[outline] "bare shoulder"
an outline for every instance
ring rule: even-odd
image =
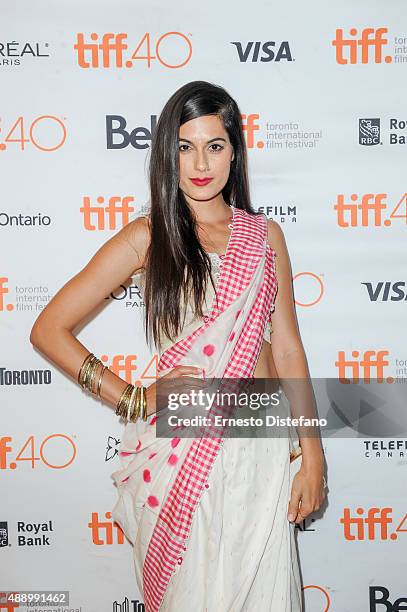
[[[151,240],[150,221],[149,217],[143,216],[144,217],[139,217],[130,222],[117,234],[117,238],[125,240],[138,255],[139,263],[139,267],[143,268],[144,266],[146,255]]]
[[[286,253],[287,249],[283,229],[279,223],[272,219],[268,219],[267,223],[268,225],[268,243],[276,252],[276,254],[282,253]]]

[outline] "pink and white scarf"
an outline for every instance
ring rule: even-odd
[[[157,438],[154,425],[157,417],[153,416],[145,422],[127,423],[119,451],[122,469],[112,474],[119,492],[119,499],[111,514],[133,544],[136,577],[148,612],[158,611],[180,554],[185,549],[194,514],[223,441],[222,437],[176,438]],[[173,345],[161,355],[157,372],[159,377],[177,365],[194,365],[204,369],[207,378],[252,378],[262,345],[264,329],[277,293],[277,283],[275,271],[275,252],[267,243],[267,218],[263,215],[253,215],[232,206],[233,218],[228,246],[223,260],[217,294],[209,317],[193,333]]]

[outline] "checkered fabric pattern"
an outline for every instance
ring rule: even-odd
[[[270,316],[277,291],[277,283],[275,271],[275,251],[267,243],[267,218],[263,215],[252,215],[244,210],[232,207],[233,213],[232,229],[219,280],[218,295],[208,320],[188,337],[179,341],[162,354],[158,367],[158,373],[176,366],[180,359],[188,353],[197,337],[234,301],[249,284],[260,260],[265,257],[264,274],[260,289],[245,322],[242,332],[236,341],[231,358],[223,374],[223,378],[252,378],[262,344],[264,328]],[[185,548],[185,544],[190,532],[193,516],[205,487],[211,468],[215,461],[222,443],[222,438],[211,436],[192,439],[190,448],[163,505],[151,538],[143,567],[143,579],[144,601],[147,612],[158,611],[180,554]]]

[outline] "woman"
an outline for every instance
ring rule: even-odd
[[[176,383],[179,390],[203,389],[212,378],[228,381],[258,378],[282,380],[309,378],[293,302],[290,264],[282,230],[278,224],[252,209],[249,195],[246,151],[239,107],[223,88],[201,81],[187,83],[171,96],[161,114],[153,136],[150,165],[151,215],[135,219],[104,244],[85,267],[60,290],[38,318],[31,333],[31,342],[80,384],[113,406],[127,421],[120,449],[121,469],[112,474],[120,494],[113,515],[133,545],[136,576],[147,610],[206,610],[224,612],[259,609],[278,612],[302,610],[300,577],[294,538],[294,525],[319,508],[324,498],[324,456],[318,437],[298,436],[294,442],[286,435],[258,438],[223,438],[223,429],[200,430],[202,435],[191,437],[159,437],[154,426],[163,406],[158,401],[160,385]],[[159,352],[157,379],[150,387],[137,389],[108,370],[74,337],[72,330],[110,293],[137,271],[144,294],[146,336],[152,336]],[[297,458],[290,463],[290,451],[297,442]],[[209,414],[223,413],[216,404]]]

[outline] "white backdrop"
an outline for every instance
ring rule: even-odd
[[[405,325],[407,192],[405,187],[406,129],[407,6],[403,0],[329,3],[231,2],[182,3],[144,2],[3,1],[1,7],[0,216],[0,387],[2,414],[0,437],[1,504],[0,509],[0,588],[7,590],[69,590],[71,608],[85,612],[143,610],[135,582],[131,547],[109,515],[117,496],[110,474],[118,468],[117,448],[123,429],[112,409],[94,400],[30,345],[29,334],[35,318],[60,287],[86,264],[98,247],[130,220],[145,212],[148,199],[146,168],[151,132],[166,100],[181,84],[199,79],[223,85],[239,103],[246,129],[253,206],[282,224],[291,258],[298,318],[312,377],[339,377],[338,359],[360,363],[367,350],[386,359],[385,376],[405,378],[407,362]],[[407,597],[404,538],[407,495],[405,485],[406,449],[365,452],[366,443],[390,447],[393,440],[345,436],[325,443],[329,485],[327,508],[297,528],[306,612],[396,610],[396,600]],[[145,344],[142,325],[142,304],[135,281],[111,295],[79,332],[77,338],[129,383],[153,373],[154,356]],[[368,521],[375,508],[378,519],[369,533]]]

